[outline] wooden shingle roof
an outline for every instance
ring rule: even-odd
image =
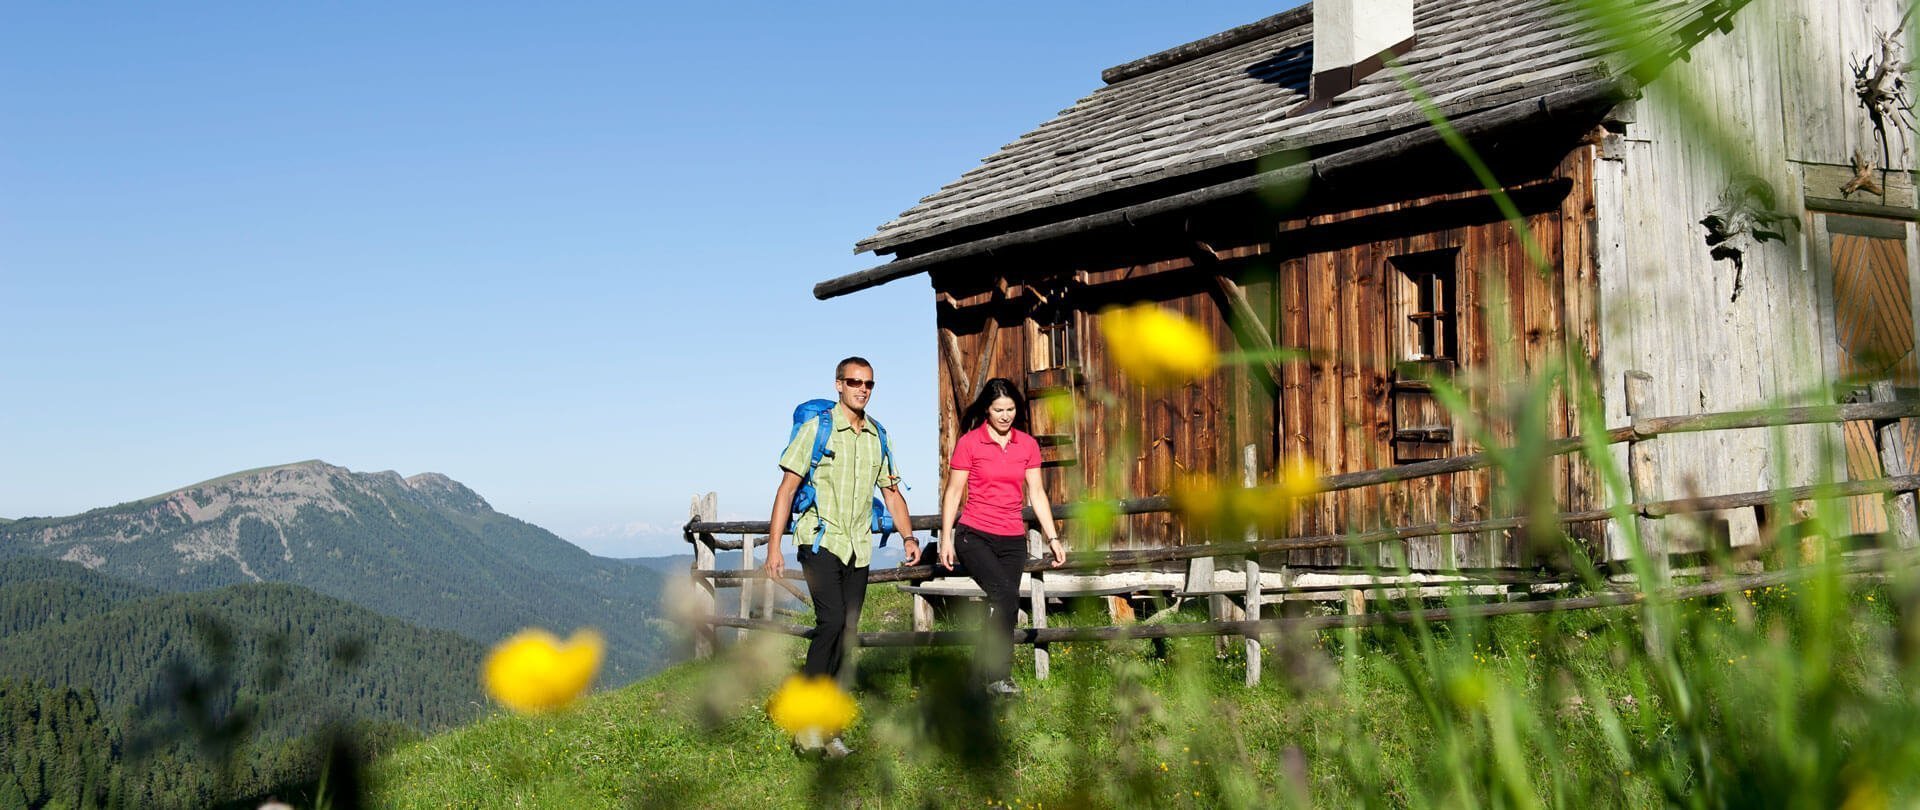
[[[1366,77],[1325,109],[1292,115],[1305,99],[1312,66],[1311,8],[1303,7],[1109,70],[1102,75],[1108,83],[915,205],[856,245],[856,252],[916,254],[1047,221],[1049,212],[1101,210],[1104,200],[1132,201],[1148,188],[1168,194],[1217,179],[1223,171],[1281,153],[1321,155],[1338,152],[1428,126],[1428,119],[1390,68]],[[1400,60],[1406,72],[1449,118],[1461,116],[1585,85],[1615,82],[1624,68],[1609,40],[1558,0],[1416,0],[1416,46]],[[1678,53],[1746,0],[1629,0],[1635,11],[1634,27],[1659,34]]]

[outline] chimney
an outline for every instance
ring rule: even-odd
[[[1383,67],[1387,58],[1403,55],[1414,47],[1413,0],[1314,0],[1312,7],[1313,53],[1313,71],[1308,102],[1295,110],[1296,114],[1325,108],[1338,96],[1350,89],[1367,76]]]

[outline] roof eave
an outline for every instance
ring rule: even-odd
[[[1119,226],[1272,187],[1301,182],[1316,176],[1322,178],[1444,141],[1441,132],[1430,125],[1276,169],[1127,206],[984,237],[906,257],[817,283],[812,290],[817,299],[825,300],[923,273],[951,262],[1082,233]],[[1496,132],[1542,117],[1548,118],[1608,107],[1636,91],[1635,83],[1623,76],[1603,75],[1561,90],[1465,115],[1450,122],[1460,136],[1471,138]]]

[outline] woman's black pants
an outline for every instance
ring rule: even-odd
[[[1019,608],[1019,585],[1024,566],[1028,561],[1026,537],[997,535],[980,532],[962,524],[955,528],[955,554],[970,576],[985,594],[988,611],[976,663],[980,675],[986,683],[1008,678],[1011,670],[1012,640]]]

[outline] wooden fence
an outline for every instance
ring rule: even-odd
[[[1283,599],[1331,588],[1296,584],[1293,577],[1306,567],[1282,566],[1277,586],[1262,578],[1258,555],[1274,552],[1393,543],[1416,538],[1523,529],[1535,521],[1524,516],[1406,526],[1346,534],[1261,539],[1251,533],[1239,542],[1145,549],[1073,552],[1059,569],[1038,558],[1029,560],[1028,615],[1032,626],[1016,630],[1016,643],[1033,645],[1036,677],[1046,679],[1050,665],[1047,644],[1060,641],[1191,636],[1244,637],[1249,686],[1260,679],[1261,637],[1277,633],[1472,615],[1487,616],[1632,604],[1650,598],[1694,598],[1784,582],[1804,574],[1792,569],[1674,588],[1668,585],[1673,554],[1661,521],[1678,516],[1751,508],[1762,527],[1779,523],[1769,510],[1778,504],[1875,495],[1883,496],[1889,533],[1901,549],[1913,548],[1920,533],[1915,504],[1920,475],[1911,469],[1900,420],[1920,417],[1920,401],[1896,401],[1891,384],[1876,383],[1872,402],[1652,418],[1638,413],[1647,377],[1631,372],[1626,383],[1630,423],[1597,437],[1573,437],[1547,442],[1545,454],[1570,454],[1589,444],[1629,443],[1627,476],[1632,501],[1605,508],[1556,513],[1559,525],[1634,520],[1652,563],[1653,582],[1639,582],[1640,590],[1419,611],[1365,613],[1367,591],[1413,593],[1460,587],[1500,590],[1562,587],[1573,582],[1572,572],[1517,569],[1450,569],[1407,578],[1348,568],[1362,581],[1331,587],[1347,602],[1348,616],[1261,618],[1269,593]],[[1842,423],[1870,424],[1882,476],[1864,480],[1667,500],[1650,500],[1655,474],[1652,444],[1660,435]],[[805,636],[811,628],[775,620],[775,586],[806,601],[790,581],[766,577],[754,551],[767,542],[767,521],[719,521],[713,493],[695,499],[684,534],[696,551],[692,566],[695,655],[710,655],[718,641],[717,627]],[[1098,627],[1048,628],[1048,583],[1072,572],[1097,572],[1111,576],[1175,562],[1187,562],[1186,585],[1176,596],[1209,598],[1211,621],[1174,624],[1117,623]],[[1490,467],[1495,454],[1484,452],[1326,477],[1321,491],[1339,491]],[[970,644],[972,632],[932,632],[932,611],[924,592],[914,593],[914,630],[859,633],[860,647]],[[872,570],[869,584],[917,582],[956,574],[926,564]],[[1244,585],[1226,593],[1212,586],[1214,561],[1241,559]],[[1167,495],[1111,503],[1120,514],[1167,512],[1174,507]],[[716,592],[724,587],[740,590],[738,614],[722,616]],[[911,524],[915,530],[937,531],[939,515],[915,515]],[[1870,571],[1885,564],[1880,558],[1850,561],[1851,571]],[[1054,510],[1064,520],[1074,520],[1086,507],[1067,504]],[[1052,589],[1054,597],[1103,591],[1081,587]],[[720,553],[738,551],[737,568],[720,568]],[[1243,483],[1253,485],[1249,453]],[[1038,547],[1039,532],[1029,531],[1029,541]]]

